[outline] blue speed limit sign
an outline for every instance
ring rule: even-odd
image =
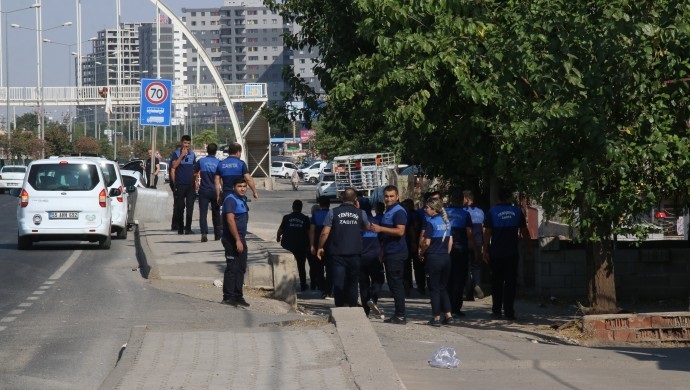
[[[156,79],[141,79],[140,114],[140,125],[145,126],[171,126],[171,106],[172,84],[172,80]]]

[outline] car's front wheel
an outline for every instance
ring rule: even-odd
[[[285,179],[289,179],[290,177],[289,173],[286,172],[284,176]]]
[[[126,239],[128,234],[128,231],[126,227],[124,228],[122,228],[117,231],[117,238],[120,239]]]

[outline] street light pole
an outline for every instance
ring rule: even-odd
[[[37,72],[38,96],[39,134],[39,138],[41,141],[41,158],[45,158],[44,122],[43,113],[43,96],[42,73],[42,15],[41,6],[42,8],[41,0],[37,0],[37,2],[30,7],[36,8],[36,18],[37,52]]]

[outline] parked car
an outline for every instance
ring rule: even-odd
[[[163,179],[165,183],[169,183],[170,180],[168,168],[168,163],[166,162],[162,162],[162,161],[158,164],[160,164],[160,172],[163,176]]]
[[[305,168],[301,169],[303,175],[301,179],[312,184],[316,184],[323,169],[328,163],[325,161],[318,161],[313,163]]]
[[[134,214],[138,197],[138,188],[146,188],[146,187],[142,180],[142,175],[138,171],[128,170],[121,170],[121,173],[124,185],[129,195],[127,218],[127,225],[129,229],[135,225]]]
[[[111,245],[111,224],[112,213],[110,196],[116,197],[120,194],[119,189],[113,188],[108,192],[106,180],[100,165],[97,161],[76,157],[61,157],[33,161],[29,166],[21,188],[13,189],[11,193],[19,198],[17,209],[18,238],[17,245],[20,250],[30,249],[34,242],[54,240],[69,240],[98,242],[101,249],[109,249]]]
[[[294,163],[286,161],[273,161],[271,165],[270,174],[273,177],[290,178],[293,172],[298,169]]]
[[[26,171],[27,167],[18,165],[7,165],[0,168],[0,194],[4,193],[7,190],[14,188],[20,188],[22,184]]]
[[[126,239],[128,231],[127,216],[129,205],[129,195],[124,185],[119,166],[115,161],[100,157],[81,157],[84,159],[88,159],[96,161],[100,164],[112,202],[112,229],[119,239]],[[112,189],[118,189],[117,194],[113,195]]]
[[[337,198],[337,194],[334,174],[321,174],[318,182],[316,188],[316,200],[321,196],[326,196],[333,199]]]

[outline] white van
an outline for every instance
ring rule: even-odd
[[[56,240],[68,240],[98,242],[101,249],[109,249],[111,245],[111,200],[109,196],[118,196],[119,190],[114,188],[108,193],[106,181],[99,163],[93,160],[76,157],[61,157],[33,161],[28,167],[21,189],[12,190],[19,198],[17,209],[18,241],[18,249],[23,250],[29,249],[34,242]]]
[[[326,161],[316,161],[309,166],[300,170],[303,174],[302,178],[304,182],[308,182],[312,184],[316,184],[319,180],[319,177],[322,172],[323,168],[326,167],[327,163]]]
[[[271,165],[270,172],[270,176],[275,177],[279,177],[289,179],[292,175],[293,171],[299,170],[298,168],[294,163],[286,161],[273,161]]]

